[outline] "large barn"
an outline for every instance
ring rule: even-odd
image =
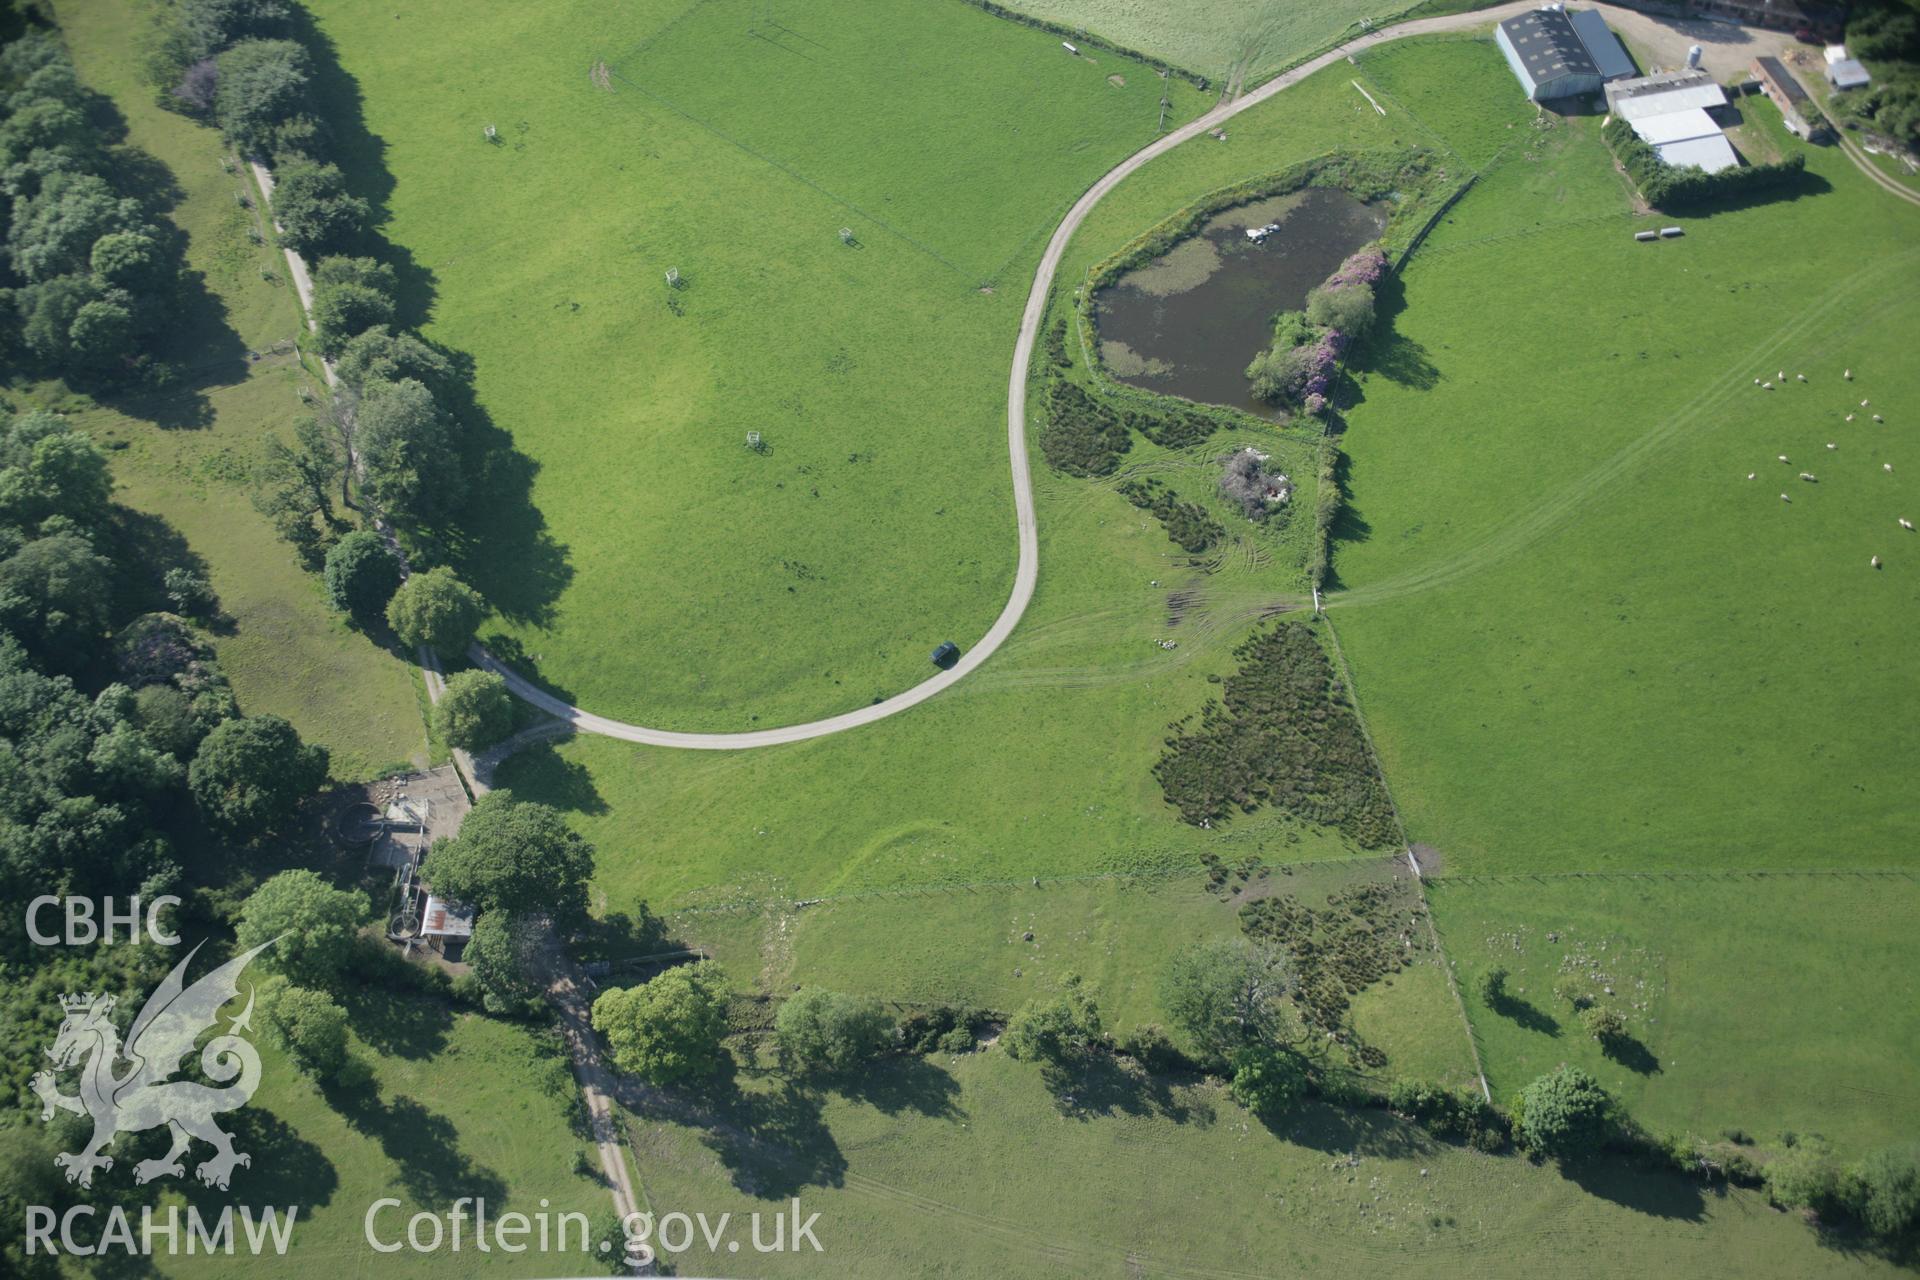
[[[1502,21],[1496,29],[1496,42],[1530,100],[1543,101],[1597,93],[1608,80],[1632,75],[1635,66],[1597,11],[1568,11],[1563,5],[1555,4]]]

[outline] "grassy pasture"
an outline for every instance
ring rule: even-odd
[[[355,778],[424,758],[425,738],[406,664],[352,631],[326,607],[317,578],[306,574],[248,502],[248,477],[267,433],[285,430],[302,409],[297,394],[306,379],[289,350],[301,317],[277,253],[246,238],[255,215],[235,203],[245,179],[223,172],[219,135],[156,107],[140,78],[137,42],[145,19],[132,5],[114,3],[59,5],[58,20],[81,74],[91,88],[110,96],[125,119],[128,142],[150,153],[169,169],[178,190],[168,216],[188,236],[188,266],[203,275],[209,301],[182,320],[177,349],[197,366],[184,391],[166,398],[101,404],[54,386],[9,387],[16,402],[58,407],[113,453],[119,501],[164,520],[202,561],[234,626],[215,638],[220,659],[245,712],[284,715],[309,739],[329,746],[336,777]],[[247,351],[267,353],[250,364]]]
[[[1013,0],[1007,7],[1037,18],[1087,31],[1118,45],[1144,53],[1220,82],[1238,73],[1249,86],[1340,36],[1362,17],[1381,17],[1407,7],[1370,5],[1363,0],[1334,0],[1328,4],[1304,0],[1259,0],[1254,5],[1223,0],[1192,0],[1175,6],[1148,0]]]
[[[601,851],[601,884],[610,905],[623,910],[644,897],[660,909],[749,898],[818,896],[876,887],[1091,874],[1195,864],[1202,850],[1281,862],[1348,856],[1345,843],[1264,812],[1206,832],[1179,823],[1149,774],[1168,723],[1201,707],[1215,689],[1206,678],[1231,669],[1230,652],[1263,610],[1301,598],[1302,519],[1276,544],[1246,533],[1209,574],[1194,574],[1152,518],[1130,507],[1112,488],[1129,477],[1158,476],[1190,500],[1213,502],[1201,460],[1254,441],[1303,485],[1294,503],[1312,510],[1311,446],[1276,431],[1222,432],[1196,450],[1172,453],[1138,440],[1117,474],[1097,483],[1058,475],[1033,455],[1042,544],[1040,588],[1021,628],[984,671],[910,714],[836,738],[745,754],[675,753],[586,738],[530,751],[506,763],[501,783],[570,810]],[[1430,131],[1397,106],[1383,120],[1348,83],[1353,70],[1342,65],[1234,121],[1228,143],[1202,138],[1154,162],[1099,207],[1070,248],[1065,281],[1205,193],[1340,147],[1395,149],[1432,144]],[[1490,47],[1443,42],[1406,55],[1438,76],[1470,74]],[[1168,626],[1170,593],[1197,588],[1202,602],[1179,626]],[[1504,119],[1487,124],[1505,141]],[[1229,530],[1248,526],[1221,513]]]
[[[1249,428],[1180,454],[1138,444],[1118,475],[1096,483],[1035,471],[1043,490],[1042,577],[1028,620],[987,668],[924,706],[857,732],[747,753],[675,752],[587,737],[528,749],[503,764],[499,784],[568,809],[600,851],[599,884],[616,910],[648,898],[657,909],[775,897],[813,897],[888,887],[1014,880],[1196,865],[1202,851],[1286,861],[1346,857],[1355,853],[1337,833],[1301,826],[1270,810],[1205,830],[1181,822],[1150,773],[1168,723],[1201,707],[1216,690],[1207,678],[1233,669],[1231,650],[1264,613],[1298,605],[1304,593],[1300,549],[1251,530],[1219,551],[1210,571],[1193,568],[1151,516],[1130,506],[1110,488],[1130,474],[1214,473],[1210,459],[1252,439],[1310,482],[1311,446],[1271,429]]]
[[[1715,1138],[1726,1128],[1741,1128],[1766,1145],[1788,1130],[1822,1133],[1855,1157],[1913,1131],[1920,1078],[1911,1050],[1920,1032],[1920,987],[1912,960],[1911,923],[1920,904],[1920,886],[1904,878],[1789,875],[1762,879],[1531,879],[1435,881],[1429,896],[1449,954],[1454,959],[1497,1098],[1566,1060],[1586,1067],[1649,1126]],[[1647,1058],[1608,1059],[1578,1027],[1571,1006],[1553,996],[1554,982],[1567,973],[1602,973]],[[1495,964],[1504,966],[1524,1008],[1489,1010],[1477,995],[1477,978]]]
[[[1897,1274],[1888,1264],[1823,1248],[1812,1231],[1749,1194],[1711,1195],[1680,1181],[1598,1165],[1573,1182],[1553,1168],[1438,1144],[1378,1113],[1337,1112],[1310,1104],[1276,1135],[1248,1117],[1220,1089],[1115,1076],[1075,1088],[1076,1108],[1064,1112],[1033,1069],[996,1050],[882,1067],[856,1095],[793,1086],[770,1073],[745,1077],[739,1100],[709,1115],[643,1116],[631,1126],[649,1196],[658,1211],[772,1212],[797,1195],[804,1215],[818,1211],[822,1253],[739,1255],[680,1254],[680,1271],[709,1274],[898,1276],[902,1274],[1064,1276],[1117,1273],[1172,1277],[1378,1275],[1616,1276],[1649,1273],[1727,1277]]]
[[[1205,875],[1116,877],[840,898],[795,910],[786,903],[768,903],[754,909],[687,912],[667,921],[674,938],[706,948],[740,984],[779,994],[805,983],[911,1004],[966,1004],[1007,1013],[1053,989],[1069,974],[1078,975],[1098,1003],[1110,1031],[1166,1021],[1156,991],[1167,958],[1192,941],[1242,936],[1237,912],[1250,895],[1290,894],[1317,909],[1332,891],[1404,871],[1404,865],[1368,859],[1281,869],[1249,882],[1234,879],[1225,893],[1209,892]],[[1474,1077],[1466,1033],[1436,957],[1421,954],[1407,968],[1368,988],[1355,1002],[1354,1025],[1362,1040],[1388,1052],[1383,1072],[1463,1084]]]
[[[365,1240],[363,1221],[375,1200],[392,1196],[403,1203],[375,1220],[382,1241],[403,1240],[408,1218],[424,1209],[444,1217],[456,1197],[485,1196],[490,1218],[508,1212],[601,1215],[611,1203],[603,1186],[574,1172],[576,1153],[591,1153],[591,1144],[572,1131],[567,1107],[576,1090],[563,1055],[547,1051],[526,1028],[454,1010],[435,1000],[368,992],[345,1001],[355,1037],[354,1053],[375,1068],[373,1084],[326,1095],[270,1045],[262,1046],[263,1083],[251,1106],[237,1114],[236,1145],[254,1156],[253,1166],[236,1171],[231,1192],[209,1195],[212,1212],[229,1203],[299,1207],[291,1250],[270,1263],[273,1274],[303,1277],[368,1276],[425,1276],[593,1274],[598,1260],[527,1253],[516,1256],[474,1250],[469,1220],[461,1251],[377,1253]],[[159,1273],[195,1277],[257,1274],[264,1263],[241,1250],[231,1257],[155,1258]]]
[[[688,6],[638,2],[515,9],[475,23],[470,7],[445,0],[394,12],[369,0],[325,0],[312,6],[345,71],[332,114],[363,113],[366,132],[351,174],[381,204],[387,236],[413,258],[412,291],[432,312],[427,334],[475,357],[479,403],[533,465],[532,501],[546,527],[494,528],[455,557],[499,609],[487,631],[528,670],[590,709],[679,729],[740,729],[844,711],[917,682],[940,641],[972,642],[1006,601],[1015,554],[1004,424],[1005,375],[1027,278],[1047,231],[1087,183],[1155,135],[1162,83],[1134,65],[1075,63],[1048,36],[960,4],[886,0],[846,22],[817,7],[724,0]],[[1207,100],[1175,83],[1170,121],[1192,118]],[[765,455],[744,448],[747,430],[763,432]],[[670,294],[662,276],[672,266],[684,285]],[[491,121],[503,145],[481,140]]]
[[[1411,837],[1439,846],[1454,871],[1663,867],[1882,866],[1908,857],[1916,815],[1904,765],[1920,746],[1911,718],[1906,634],[1920,581],[1920,544],[1894,522],[1918,506],[1920,375],[1908,355],[1919,314],[1906,283],[1920,250],[1920,214],[1869,185],[1835,150],[1808,150],[1808,194],[1697,219],[1633,218],[1591,120],[1571,120],[1500,161],[1439,227],[1406,272],[1390,338],[1364,353],[1346,433],[1351,510],[1337,534],[1335,617]],[[1749,100],[1749,128],[1770,127],[1782,148],[1797,148],[1765,101]],[[1680,242],[1636,245],[1629,231],[1679,221],[1689,232]],[[1770,393],[1753,384],[1786,370],[1786,385]]]

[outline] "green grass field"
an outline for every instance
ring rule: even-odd
[[[731,1],[527,9],[476,23],[463,4],[415,5],[399,19],[369,0],[327,0],[312,7],[350,77],[331,100],[366,117],[350,176],[382,203],[386,234],[413,259],[417,293],[432,290],[430,336],[475,357],[480,404],[533,465],[532,516],[473,513],[482,533],[459,564],[499,609],[486,633],[550,686],[594,711],[678,729],[743,729],[840,712],[917,683],[941,640],[971,643],[1006,602],[1015,552],[1004,416],[1006,371],[1028,275],[1049,229],[1088,182],[1155,135],[1161,82],[1136,66],[1074,63],[1045,35],[956,3],[887,2],[848,22],[807,6]],[[1175,84],[1173,122],[1192,117],[1206,100]],[[763,433],[765,455],[744,448],[749,429]],[[483,142],[486,124],[498,124],[504,145]]]
[[[1252,852],[1277,863],[1348,855],[1344,842],[1263,812],[1210,832],[1180,824],[1149,774],[1169,722],[1198,710],[1260,612],[1302,598],[1303,519],[1276,546],[1249,532],[1212,573],[1193,573],[1157,525],[1111,490],[1129,475],[1156,475],[1203,501],[1209,488],[1197,460],[1256,439],[1302,481],[1314,474],[1303,445],[1268,429],[1251,434],[1221,433],[1198,450],[1173,455],[1138,440],[1118,475],[1096,483],[1053,474],[1034,450],[1042,571],[1037,595],[1020,629],[986,669],[917,710],[848,735],[750,753],[679,753],[586,738],[522,753],[502,769],[501,784],[571,810],[601,851],[601,885],[610,904],[623,910],[644,897],[663,910],[691,903],[821,895],[875,887],[1077,875],[1192,865],[1209,849],[1229,860]],[[1352,87],[1347,67],[1315,78],[1234,121],[1226,143],[1204,138],[1152,163],[1099,207],[1070,248],[1061,279],[1078,280],[1092,264],[1203,194],[1342,146],[1387,151],[1433,142],[1431,129],[1396,107],[1383,120]],[[1442,43],[1405,55],[1437,76],[1478,76],[1490,46]],[[1169,593],[1199,590],[1201,605],[1177,626],[1169,626]],[[1505,117],[1487,122],[1484,149],[1505,142]],[[1313,497],[1303,489],[1295,502],[1307,512]],[[1154,647],[1161,637],[1179,642],[1172,652]]]
[[[1144,0],[1014,0],[1008,7],[1041,19],[1090,32],[1102,38],[1223,83],[1238,74],[1249,86],[1351,31],[1361,18],[1382,18],[1407,7],[1405,3],[1369,4],[1362,0],[1314,3],[1309,0],[1260,0],[1252,4],[1235,4],[1220,0],[1194,0],[1175,6]]]
[[[1904,766],[1920,744],[1910,717],[1905,635],[1920,574],[1920,543],[1895,521],[1918,505],[1920,376],[1906,354],[1918,313],[1908,289],[1920,214],[1870,185],[1834,150],[1808,151],[1809,194],[1682,222],[1685,240],[1637,245],[1627,233],[1675,218],[1633,219],[1590,120],[1573,120],[1505,159],[1460,203],[1409,267],[1392,337],[1364,355],[1347,437],[1351,507],[1336,554],[1335,618],[1412,837],[1440,847],[1453,870],[1892,865],[1909,855],[1915,812]],[[1503,290],[1501,306],[1487,306],[1488,278],[1552,284]],[[1786,370],[1787,384],[1770,393],[1753,384]],[[1780,124],[1761,102],[1748,126]]]
[[[113,453],[119,501],[165,520],[204,561],[233,629],[215,637],[219,657],[245,712],[284,715],[309,739],[329,746],[335,776],[352,779],[425,758],[425,736],[407,665],[349,628],[326,607],[318,578],[305,572],[248,501],[249,476],[266,434],[285,430],[302,409],[298,394],[307,381],[290,351],[275,355],[297,334],[301,316],[277,253],[246,238],[255,216],[235,202],[246,180],[224,171],[218,134],[152,105],[151,92],[139,79],[138,39],[145,16],[116,0],[112,3],[58,6],[59,21],[83,78],[111,98],[126,118],[128,140],[168,166],[179,192],[169,216],[189,237],[188,263],[203,276],[218,310],[194,317],[177,339],[182,356],[201,365],[187,392],[160,402],[102,406],[52,387],[14,389],[20,402],[52,401]],[[268,353],[250,365],[246,351]]]
[[[1716,1139],[1725,1128],[1742,1128],[1763,1144],[1774,1144],[1783,1131],[1820,1132],[1857,1157],[1913,1129],[1920,1078],[1911,1050],[1920,1029],[1911,929],[1920,889],[1908,878],[1788,875],[1764,879],[1511,879],[1434,882],[1430,899],[1449,954],[1454,958],[1497,1098],[1566,1060],[1589,1068],[1644,1124]],[[1552,989],[1562,973],[1601,974],[1617,995],[1601,998],[1624,1014],[1647,1056],[1605,1058]],[[1478,977],[1496,963],[1507,968],[1525,1009],[1493,1011],[1476,995]]]
[[[1166,1022],[1156,988],[1167,959],[1191,941],[1242,936],[1237,913],[1248,895],[1291,894],[1317,909],[1333,890],[1405,872],[1404,862],[1372,859],[1291,868],[1248,883],[1235,879],[1229,892],[1209,892],[1206,876],[1184,875],[1105,878],[837,897],[796,910],[789,902],[768,902],[749,909],[688,911],[666,921],[675,941],[706,949],[742,987],[776,994],[807,983],[902,1004],[962,1004],[1006,1013],[1076,975],[1098,1002],[1110,1031]],[[1463,1085],[1475,1077],[1466,1031],[1435,954],[1421,950],[1407,968],[1366,989],[1355,1001],[1353,1023],[1361,1039],[1389,1055],[1380,1076],[1405,1075]]]
[[[402,1203],[379,1214],[374,1227],[383,1244],[405,1239],[408,1218],[424,1208],[442,1215],[459,1196],[487,1197],[489,1215],[578,1212],[596,1220],[610,1203],[603,1184],[575,1172],[576,1155],[591,1154],[591,1143],[573,1133],[568,1109],[576,1091],[564,1057],[519,1026],[454,1010],[436,1000],[371,992],[345,1000],[355,1035],[354,1054],[375,1068],[372,1085],[324,1094],[269,1046],[263,1048],[263,1084],[236,1135],[236,1146],[253,1154],[253,1165],[234,1174],[231,1203],[299,1207],[291,1251],[270,1263],[274,1274],[328,1278],[342,1274],[407,1276],[550,1275],[562,1270],[555,1256],[483,1254],[472,1248],[471,1225],[462,1251],[378,1253],[368,1245],[364,1220],[373,1202],[390,1196]],[[257,1274],[264,1263],[242,1250],[232,1257],[156,1258],[160,1272],[194,1277]],[[578,1259],[570,1267],[576,1275],[596,1272],[598,1259]],[[214,1212],[229,1199],[214,1197]]]
[[[822,1254],[680,1254],[675,1264],[689,1274],[956,1275],[1219,1277],[1360,1275],[1589,1277],[1649,1274],[1730,1277],[1898,1274],[1887,1263],[1824,1248],[1811,1230],[1750,1194],[1706,1195],[1690,1183],[1598,1165],[1573,1182],[1552,1167],[1440,1145],[1376,1112],[1336,1112],[1311,1104],[1276,1136],[1251,1119],[1219,1090],[1117,1076],[1076,1093],[1077,1108],[1063,1112],[1034,1069],[997,1050],[877,1069],[858,1096],[788,1086],[772,1075],[746,1079],[739,1103],[686,1116],[645,1115],[631,1126],[649,1197],[658,1212],[771,1213],[797,1195],[804,1216],[817,1211]]]

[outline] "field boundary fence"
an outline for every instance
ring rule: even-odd
[[[1542,883],[1594,880],[1615,882],[1646,881],[1734,882],[1755,880],[1809,878],[1920,881],[1920,869],[1894,868],[1716,868],[1649,870],[1609,870],[1587,871],[1441,874],[1426,878],[1428,884],[1442,888],[1455,885]]]

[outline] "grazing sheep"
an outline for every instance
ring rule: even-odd
[[[1790,503],[1791,499],[1787,493],[1783,492],[1779,496],[1782,501]]]
[[[1809,381],[1804,373],[1796,374],[1796,379],[1800,382],[1804,383]]]
[[[1799,473],[1799,478],[1805,482],[1810,482],[1817,483],[1817,479],[1814,474],[1806,472]]]
[[[1850,368],[1845,370],[1843,375],[1845,379],[1851,381],[1853,376]]]
[[[1758,377],[1754,377],[1753,381],[1756,386],[1760,385],[1762,380]]]
[[[1889,473],[1893,471],[1893,467],[1891,463],[1883,463],[1883,470]]]
[[[1769,381],[1761,383],[1764,390],[1770,390],[1774,389],[1773,383]]]
[[[1863,399],[1860,403],[1860,407],[1869,407],[1870,403],[1870,399]]]
[[[1778,461],[1784,464],[1789,462],[1788,455],[1778,455]]]
[[[1825,447],[1829,450],[1837,450],[1837,443],[1833,442],[1828,442]]]
[[[1870,562],[1872,568],[1878,570],[1881,566],[1881,561],[1879,556],[1873,555]]]
[[[1914,531],[1914,525],[1908,518],[1900,517],[1896,522],[1904,529],[1910,531]]]
[[[1883,423],[1883,417],[1877,413],[1876,413],[1872,415],[1872,420],[1876,423]]]
[[[1854,414],[1850,413],[1845,416],[1845,421],[1849,423],[1853,422],[1855,418]]]
[[[1750,481],[1756,478],[1757,473],[1748,473],[1747,479]]]
[[[1776,376],[1777,380],[1783,383],[1786,379],[1785,371],[1779,371]]]

